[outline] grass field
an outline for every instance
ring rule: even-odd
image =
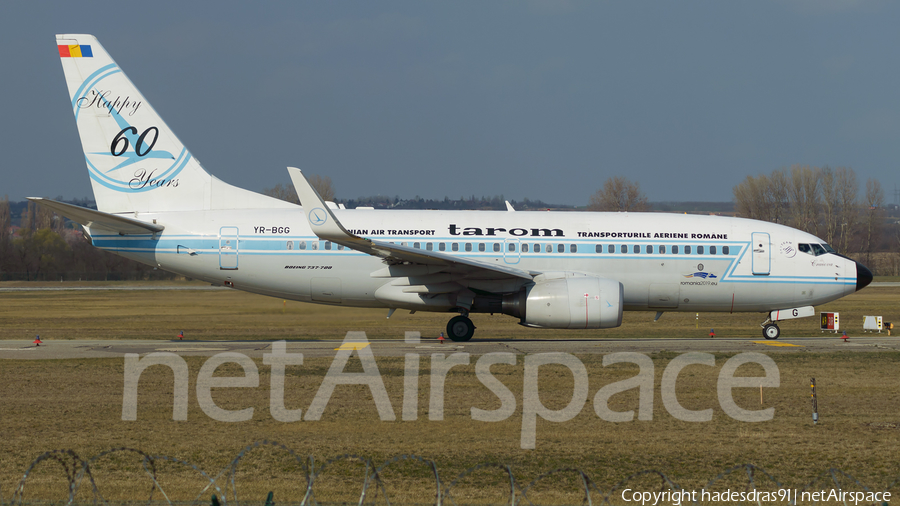
[[[212,291],[159,290],[151,291],[61,291],[9,292],[1,294],[4,304],[0,316],[0,339],[32,339],[37,333],[44,339],[172,339],[183,330],[187,339],[207,340],[258,339],[341,339],[349,330],[365,330],[370,339],[402,338],[406,330],[420,331],[423,336],[434,337],[444,329],[450,315],[443,313],[419,313],[412,315],[398,310],[389,321],[385,317],[388,311],[307,304],[261,296],[234,290],[223,289]],[[760,337],[764,315],[757,313],[666,313],[654,324],[654,312],[626,312],[622,327],[597,331],[527,329],[516,324],[516,319],[502,315],[472,314],[477,339],[623,337],[706,337],[712,328],[718,337]],[[900,322],[900,287],[870,287],[815,310],[840,312],[842,325],[850,333],[862,331],[862,315],[867,314],[883,315],[885,321]],[[782,334],[793,336],[820,336],[818,317],[780,322]],[[68,284],[47,283],[54,288]],[[17,286],[4,282],[1,286]]]
[[[277,422],[269,412],[269,367],[258,361],[260,387],[214,389],[214,402],[226,409],[254,408],[252,421],[235,423],[216,422],[199,408],[194,382],[205,357],[187,357],[190,380],[188,421],[172,421],[173,374],[159,365],[145,370],[140,383],[138,421],[122,421],[123,359],[0,362],[0,494],[8,501],[27,466],[44,451],[68,447],[84,458],[118,446],[188,460],[215,477],[249,443],[265,439],[278,441],[302,456],[314,455],[318,466],[334,456],[350,453],[368,458],[377,465],[396,455],[415,454],[435,461],[445,486],[464,471],[484,461],[509,464],[520,486],[557,467],[576,467],[587,473],[603,491],[633,473],[651,468],[664,473],[683,488],[698,489],[730,466],[752,463],[763,468],[786,486],[802,488],[833,466],[851,474],[870,489],[885,490],[900,474],[900,353],[772,354],[782,376],[779,388],[767,388],[761,405],[759,389],[735,389],[735,400],[746,409],[776,408],[774,420],[757,423],[739,422],[725,415],[716,398],[717,373],[728,356],[717,356],[716,367],[689,366],[680,374],[677,392],[680,403],[690,410],[713,408],[712,422],[686,423],[673,417],[660,402],[660,378],[673,353],[652,354],[656,375],[652,421],[604,422],[594,412],[592,398],[601,386],[633,376],[638,369],[631,365],[601,366],[602,355],[579,356],[590,376],[588,400],[576,418],[558,423],[538,420],[536,449],[521,450],[523,364],[494,366],[492,373],[516,395],[516,411],[506,420],[494,423],[473,421],[470,408],[497,409],[501,402],[475,376],[475,365],[454,367],[447,377],[443,421],[428,420],[430,391],[427,375],[419,379],[418,420],[400,421],[404,364],[402,358],[378,358],[377,363],[398,420],[380,421],[368,387],[338,386],[320,421]],[[383,312],[304,305],[235,292],[103,291],[95,292],[4,292],[0,326],[3,338],[30,338],[36,333],[50,339],[107,338],[173,338],[179,330],[196,339],[254,339],[341,338],[349,330],[365,330],[371,339],[402,337],[404,329],[436,334],[445,324],[445,315],[397,315],[387,322]],[[299,502],[306,483],[299,465],[283,451],[268,445],[249,452],[234,475],[239,499],[261,501],[271,489],[279,503]],[[119,451],[92,464],[99,492],[109,500],[147,500],[151,487],[137,455]],[[407,461],[389,466],[381,476],[392,503],[430,503],[434,497],[434,481],[427,466]],[[871,288],[818,310],[840,311],[845,326],[861,327],[862,312],[896,320],[898,288]],[[318,501],[357,502],[365,466],[346,459],[326,468],[316,486]],[[485,468],[466,477],[451,491],[456,503],[508,503],[508,480],[499,468]],[[603,332],[604,336],[696,335],[694,315],[667,314],[655,325],[649,313],[632,313],[621,328]],[[307,410],[332,360],[307,358],[302,366],[288,367],[286,407]],[[67,496],[64,470],[56,460],[38,464],[26,485],[25,499],[61,500]],[[159,481],[173,500],[193,500],[205,485],[198,473],[175,463],[158,463]],[[563,472],[540,482],[527,495],[533,503],[581,504],[577,475]],[[572,396],[572,375],[563,368],[540,368],[540,401],[550,409],[563,408]],[[478,317],[479,337],[583,337],[597,333],[537,332],[514,325],[512,317]],[[700,336],[715,324],[717,335],[757,335],[759,315],[700,315]],[[619,412],[638,408],[637,389],[613,395],[609,406]],[[784,334],[818,335],[815,318],[782,324]],[[741,470],[716,483],[715,489],[745,490],[748,476]],[[629,480],[630,489],[659,491],[662,482],[653,474]],[[821,423],[812,425],[809,380],[816,377]],[[237,365],[219,367],[217,375],[240,376]],[[754,477],[763,489],[776,487],[759,471]],[[739,375],[761,375],[757,366],[742,366]],[[89,485],[84,484],[78,498],[90,500]],[[359,370],[359,361],[353,358],[347,370]],[[431,362],[422,357],[423,375]],[[834,488],[829,480],[815,488]],[[846,479],[847,489],[860,488]]]

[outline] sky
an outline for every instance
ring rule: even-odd
[[[0,17],[3,113],[0,117],[0,194],[19,201],[28,196],[79,198],[93,196],[55,44],[56,33],[93,33],[196,158],[219,179],[256,191],[289,181],[286,165],[332,178],[338,199],[377,195],[434,198],[502,195],[509,199],[538,199],[558,204],[585,205],[607,178],[622,175],[638,183],[651,201],[730,201],[733,187],[746,177],[797,164],[854,168],[863,189],[867,178],[878,178],[893,203],[900,152],[900,2],[876,0],[682,1],[472,1],[172,2],[48,2],[8,0]]]

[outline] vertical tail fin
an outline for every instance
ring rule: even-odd
[[[272,207],[273,199],[228,185],[211,176],[189,152],[109,55],[93,35],[57,35],[57,44],[98,209],[108,213],[196,210],[216,208]]]

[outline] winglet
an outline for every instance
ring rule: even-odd
[[[335,216],[332,211],[317,192],[309,183],[303,175],[300,169],[293,167],[287,168],[309,224],[314,233],[321,239],[338,242],[362,238],[349,233]]]
[[[515,210],[508,200],[506,202],[505,200],[506,207],[508,212],[514,212]]]

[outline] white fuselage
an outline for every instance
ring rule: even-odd
[[[815,236],[781,225],[731,217],[641,213],[345,210],[332,211],[351,233],[364,237],[535,272],[572,271],[614,280],[623,284],[625,310],[702,311],[763,311],[821,304],[856,291],[857,263],[833,253],[818,254],[800,251],[800,244],[824,244]],[[164,224],[166,229],[157,235],[133,236],[91,234],[95,246],[188,276],[257,293],[307,302],[364,307],[405,307],[376,298],[376,291],[392,281],[374,274],[386,267],[381,259],[318,239],[300,209],[189,211],[140,214],[139,219]],[[464,282],[477,293],[511,293],[528,282],[524,280],[481,280],[473,278]],[[453,309],[438,305],[413,309],[442,311]]]

